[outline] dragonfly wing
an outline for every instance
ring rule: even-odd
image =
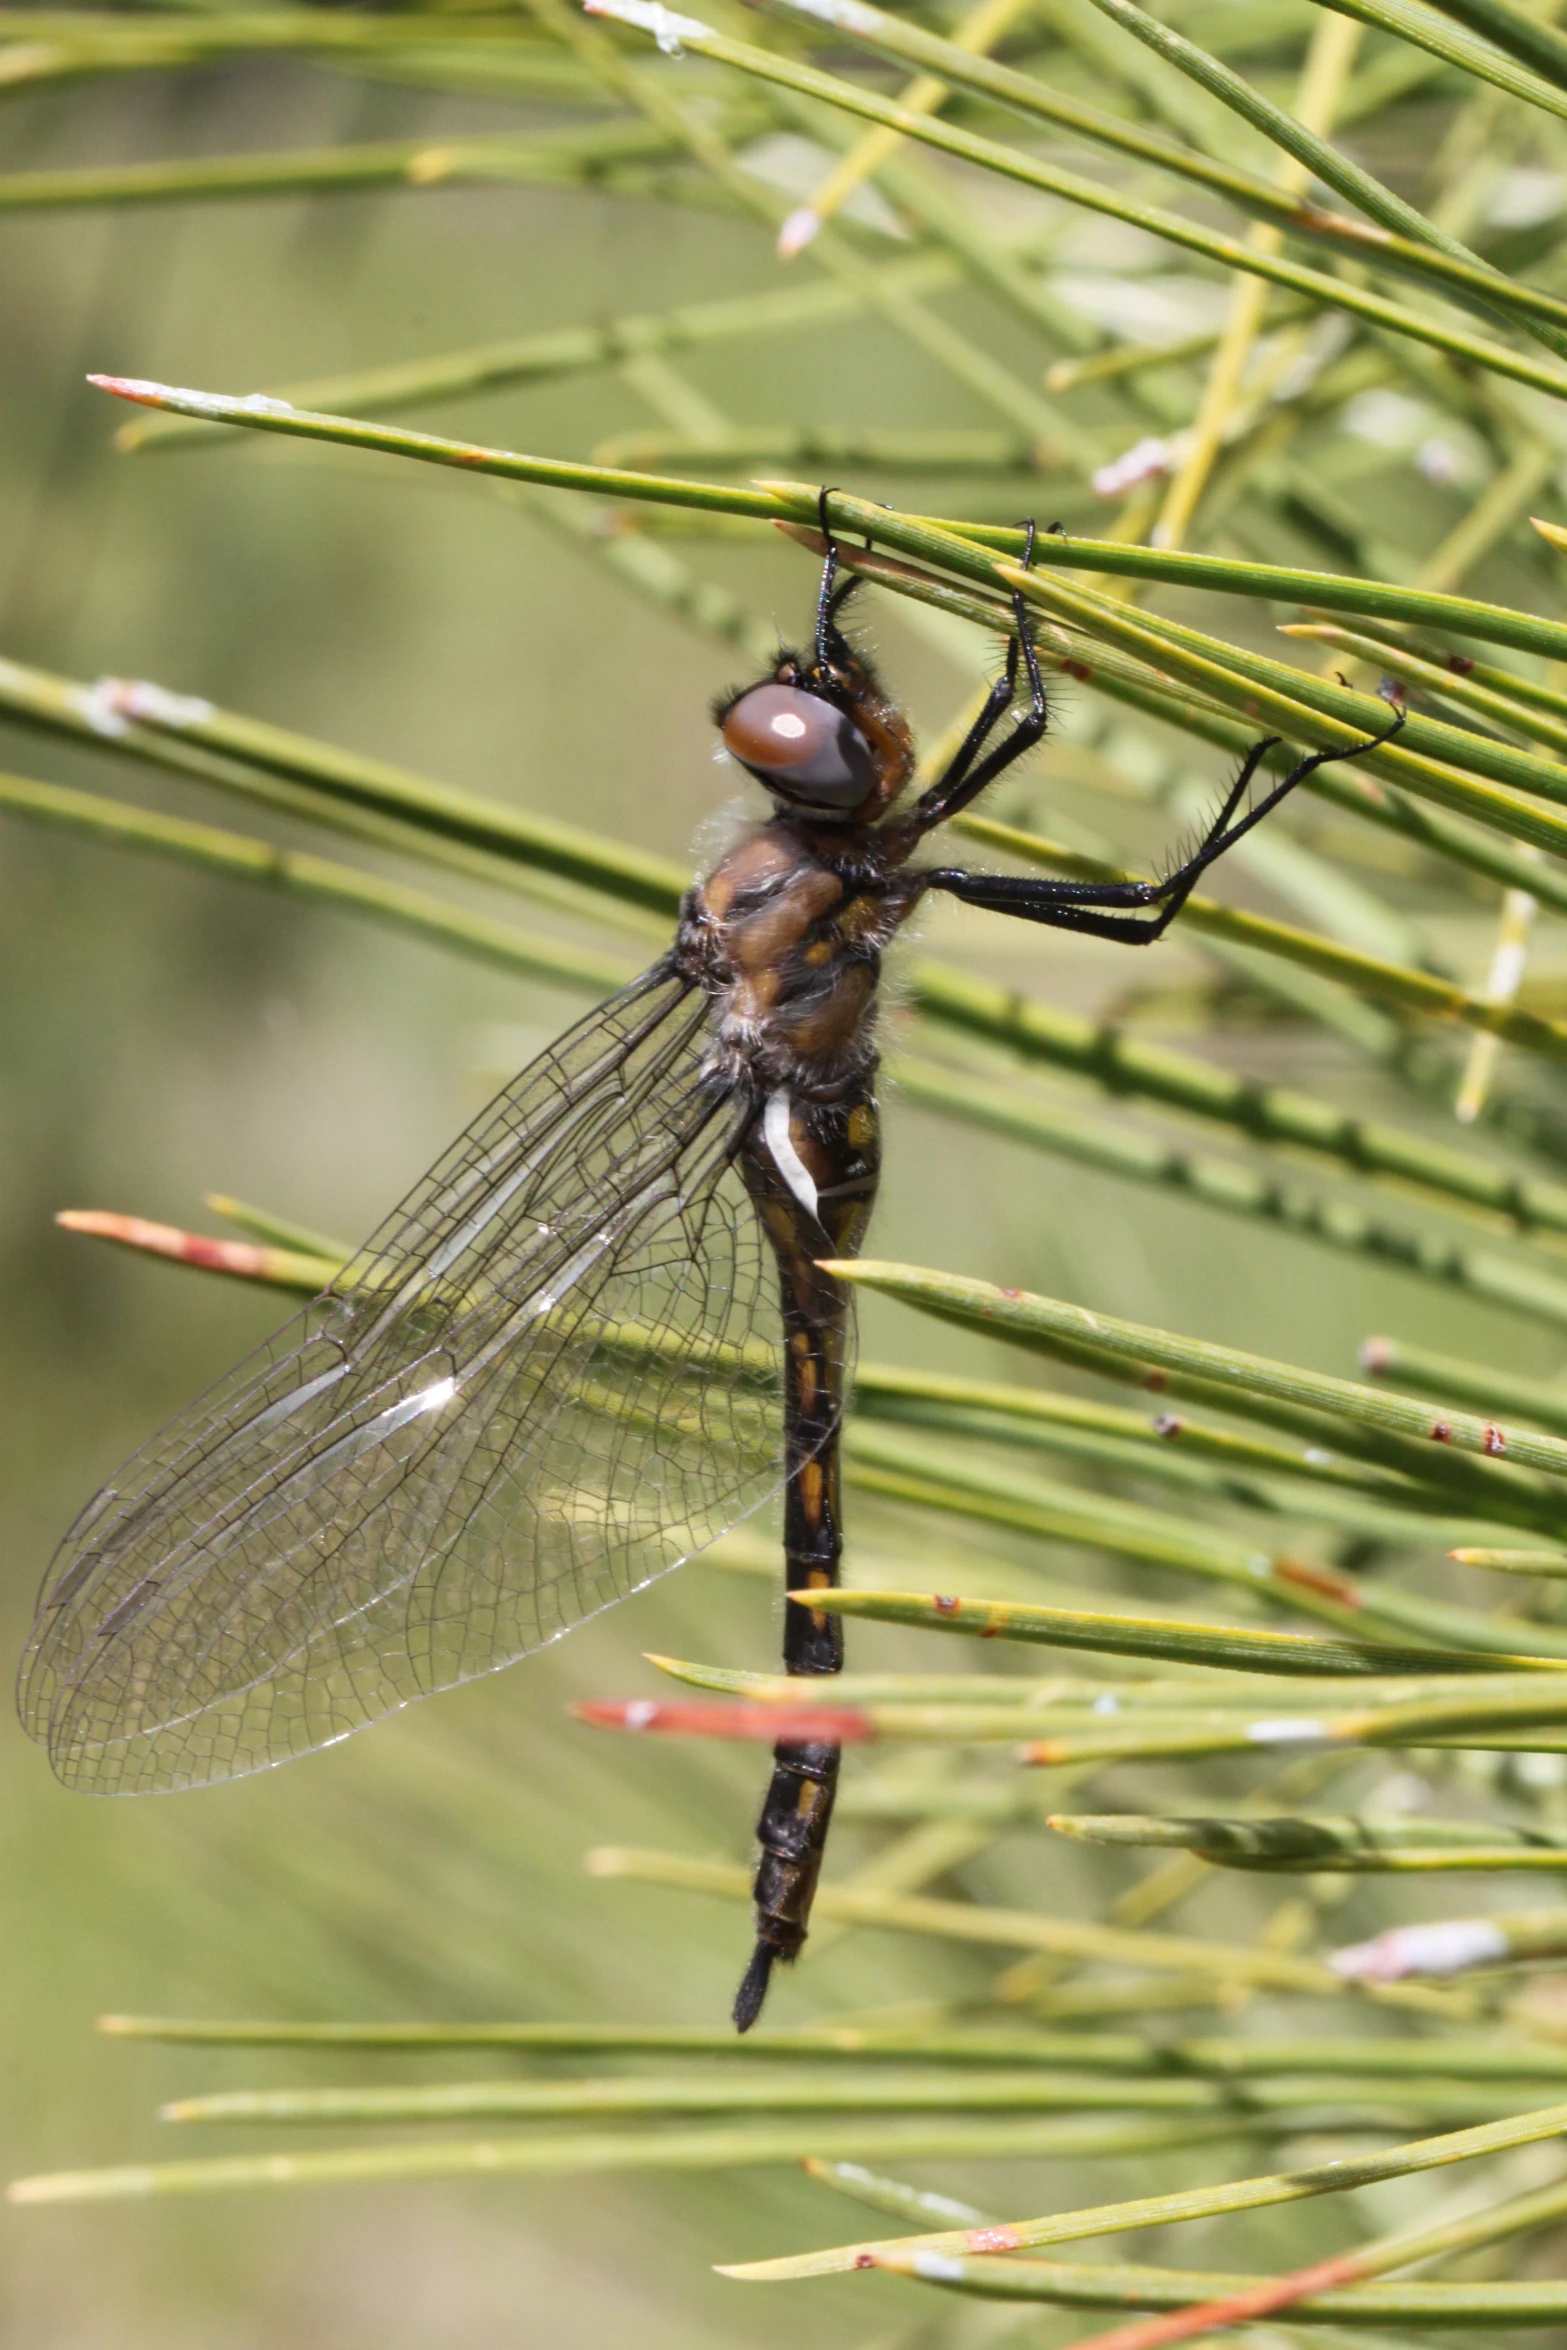
[[[522,1656],[689,1555],[776,1490],[782,1475],[775,1274],[734,1155],[756,1109],[750,1093],[710,1073],[707,1000],[665,961],[562,1038],[492,1103],[323,1296],[135,1457],[70,1531],[50,1572],[22,1677],[22,1717],[68,1784],[104,1793],[150,1791],[235,1777],[343,1737],[399,1705]]]

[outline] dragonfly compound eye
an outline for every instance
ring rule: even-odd
[[[783,683],[766,683],[743,694],[721,718],[721,735],[728,751],[770,789],[785,798],[815,808],[847,813],[866,799],[877,781],[873,750],[845,712],[819,695]]]

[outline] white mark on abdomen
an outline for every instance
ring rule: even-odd
[[[781,1088],[769,1095],[764,1113],[763,1132],[768,1149],[792,1194],[813,1218],[819,1217],[819,1196],[816,1184],[795,1148],[790,1130],[791,1104],[788,1092]]]

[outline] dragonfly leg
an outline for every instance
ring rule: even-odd
[[[838,613],[861,584],[857,575],[839,583],[840,553],[828,519],[829,486],[823,485],[818,494],[818,515],[820,532],[826,547],[822,576],[819,584],[814,640],[814,665],[817,676],[825,676],[846,659],[850,651],[838,625]]]
[[[1020,590],[1012,594],[1015,633],[1008,641],[1005,668],[945,771],[915,803],[907,821],[916,835],[930,831],[961,811],[1044,736],[1048,720],[1047,699],[1026,602]],[[987,751],[985,747],[1016,698],[1020,663],[1026,675],[1029,700],[1010,733]],[[1023,526],[1026,532],[1023,569],[1032,565],[1036,525],[1029,519]]]
[[[1160,938],[1185,903],[1203,872],[1258,824],[1300,783],[1329,762],[1360,756],[1389,740],[1405,723],[1401,710],[1381,732],[1357,744],[1315,752],[1302,759],[1244,816],[1237,816],[1263,759],[1280,738],[1266,738],[1252,746],[1207,833],[1193,854],[1160,882],[1076,882],[971,873],[957,869],[938,869],[921,877],[926,885],[985,909],[1131,945],[1149,944]]]

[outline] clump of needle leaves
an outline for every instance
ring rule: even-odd
[[[1181,916],[1182,979],[1156,961],[1108,1020],[916,946],[888,1046],[895,1102],[1112,1185],[1125,1214],[1300,1250],[1337,1297],[1391,1273],[1418,1329],[1496,1332],[1487,1358],[1366,1327],[1363,1360],[1319,1371],[1276,1358],[1263,1315],[1242,1347],[976,1276],[957,1221],[941,1263],[848,1263],[843,1278],[960,1348],[961,1374],[867,1350],[844,1447],[853,1518],[844,1618],[929,1635],[887,1671],[867,1630],[831,1700],[851,1764],[841,1808],[862,1830],[819,1894],[815,1945],[870,1931],[929,1958],[930,1994],[837,2015],[806,1964],[793,2010],[752,2039],[648,2014],[476,2023],[108,2019],[119,2037],[293,2053],[300,2077],[179,2098],[166,2118],[265,2136],[262,2147],[25,2178],[22,2203],[506,2176],[805,2166],[822,2193],[742,2278],[892,2273],[922,2340],[977,2340],[997,2299],[1046,2340],[1137,2350],[1248,2325],[1250,2341],[1401,2345],[1567,2322],[1567,1899],[1567,1384],[1523,1361],[1567,1363],[1567,31],[1525,0],[932,0],[897,12],[858,1],[416,5],[397,9],[177,6],[7,12],[0,75],[13,111],[281,59],[426,103],[483,98],[485,130],[0,171],[0,214],[475,190],[525,224],[530,190],[649,217],[689,206],[732,222],[750,281],[533,331],[292,382],[181,388],[105,375],[127,464],[220,468],[255,437],[494,483],[669,623],[760,667],[776,640],[736,577],[736,550],[796,540],[802,604],[821,548],[818,491],[862,592],[971,677],[947,738],[965,729],[1022,596],[1058,697],[1051,756],[957,824],[974,854],[1083,879],[1139,869],[1261,732],[1274,761],[1401,732],[1312,780]],[[642,844],[475,792],[161,685],[80,678],[1,660],[0,716],[37,746],[39,774],[0,773],[5,815],[273,893],[280,924],[326,906],[587,1003],[645,963],[689,875]],[[314,1295],[349,1252],[263,1208],[214,1199],[221,1239],[100,1206],[65,1216],[71,1229],[279,1292]],[[772,1744],[797,1691],[709,1655],[655,1659],[665,1689],[635,1708],[643,1732]],[[645,413],[609,442],[520,450],[475,425],[487,397],[614,372]],[[690,1934],[742,1927],[748,1872],[742,1851],[597,1850],[598,1875],[690,1894]],[[886,420],[859,361],[874,344],[943,388],[930,416]],[[809,411],[771,387],[768,351],[817,335]],[[748,1530],[688,1573],[776,1574],[774,1546]],[[144,804],[149,770],[205,792],[200,819]],[[1027,1856],[1004,1902],[986,1868],[1003,1842]],[[1257,1035],[1293,1041],[1284,1075],[1247,1057]],[[90,751],[102,788],[49,775]]]

